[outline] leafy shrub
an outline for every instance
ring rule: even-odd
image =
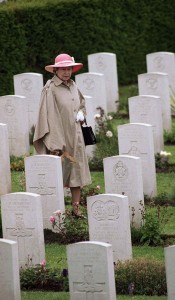
[[[92,186],[94,185],[88,185],[90,186],[86,186],[81,189],[81,196],[80,203],[86,207],[87,205],[87,197],[99,194],[100,192],[100,186],[98,185],[94,187]]]
[[[56,211],[56,217],[50,217],[55,232],[50,231],[52,230],[46,229],[44,230],[45,240],[45,242],[51,243],[56,242],[60,244],[66,244],[89,240],[89,237],[87,219],[87,214],[86,209],[82,209],[83,214],[84,218],[78,218],[72,215],[72,211],[70,209],[66,209],[65,213],[59,214],[58,215]]]
[[[110,115],[106,116],[103,109],[101,107],[97,107],[97,111],[99,111],[99,113],[94,116],[94,117],[96,121],[96,134],[97,142],[95,151],[92,159],[90,159],[89,164],[91,170],[103,171],[103,160],[105,157],[109,157],[118,154],[118,150],[117,135],[116,130],[113,126],[111,120],[113,119],[112,115]]]
[[[164,131],[164,143],[168,145],[169,144],[173,145],[174,143],[175,145],[175,134],[174,130],[170,131],[172,132]]]
[[[155,205],[155,204],[152,198],[151,201],[149,205],[145,206],[142,212],[142,216],[143,222],[141,227],[139,228],[133,228],[131,225],[131,231],[132,243],[135,244],[146,244],[150,246],[155,246],[162,245],[167,242],[166,241],[165,237],[163,242],[162,235],[164,228],[164,226],[168,220],[169,216],[167,218],[167,205],[162,206],[158,205]],[[168,235],[167,238],[168,240]]]
[[[157,295],[166,295],[167,291],[166,281],[165,268],[164,264],[160,262],[147,259],[143,258],[138,259],[134,259],[123,262],[118,261],[115,268],[116,290],[117,294],[128,294],[131,285],[131,283],[133,287],[132,294],[143,295],[150,295],[148,296]]]
[[[47,268],[43,265],[39,265],[37,266],[26,268],[21,268],[20,271],[20,277],[21,289],[24,290],[43,290],[62,291],[68,291],[68,281],[67,274],[66,270],[61,270],[57,268],[55,269]]]
[[[141,232],[142,236],[140,240],[140,242],[151,246],[156,246],[162,244],[161,233],[162,228],[162,224],[160,218],[160,206],[155,207],[157,208],[152,208],[146,211],[144,218],[144,224],[141,229]]]
[[[164,192],[163,192],[158,195],[154,197],[150,198],[149,197],[145,195],[144,199],[144,203],[146,204],[150,204],[150,201],[153,201],[155,205],[166,206],[175,206],[175,189],[174,187],[170,193]]]
[[[156,172],[162,172],[169,171],[170,164],[169,163],[169,158],[171,155],[171,153],[170,152],[162,151],[161,152],[156,154],[155,156]]]
[[[24,157],[19,157],[11,156],[10,159],[11,171],[24,171]]]
[[[131,226],[131,235],[132,245],[141,245],[142,232],[141,228],[138,228]]]

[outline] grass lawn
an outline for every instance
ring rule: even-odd
[[[69,294],[70,293],[54,292],[22,292],[22,299],[20,300],[68,300],[70,299]],[[147,296],[129,296],[117,295],[117,300],[130,300],[128,299],[137,300],[167,300],[167,297],[165,296],[159,297],[161,296],[151,296],[153,297]]]
[[[46,252],[46,265],[48,265],[48,267],[52,267],[67,268],[66,248],[66,245],[52,244],[46,244],[45,248]],[[147,258],[164,262],[164,248],[162,247],[150,247],[146,245],[143,246],[133,246],[133,258],[135,259],[143,257],[147,257]]]

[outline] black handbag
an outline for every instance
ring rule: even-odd
[[[87,126],[87,124],[85,121],[86,126],[81,126],[84,139],[84,141],[86,146],[88,145],[92,145],[96,144],[96,138],[91,126]]]

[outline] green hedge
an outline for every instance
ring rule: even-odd
[[[84,63],[84,67],[83,72],[88,71],[87,64],[87,55],[97,52],[109,52],[116,53],[118,64],[119,84],[124,85],[137,82],[137,75],[146,71],[146,54],[159,51],[165,51],[174,52],[175,46],[174,33],[175,1],[156,0],[152,1],[148,0],[71,0],[34,0],[29,1],[21,0],[11,1],[9,0],[5,3],[0,4],[0,26],[1,30],[0,39],[0,95],[13,94],[13,75],[24,72],[38,72],[43,74],[45,82],[51,75],[44,71],[44,66],[53,62],[55,56],[61,52],[66,52],[74,56],[76,60]]]

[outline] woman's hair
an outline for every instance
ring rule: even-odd
[[[55,75],[58,68],[56,67],[53,68],[53,72]]]

